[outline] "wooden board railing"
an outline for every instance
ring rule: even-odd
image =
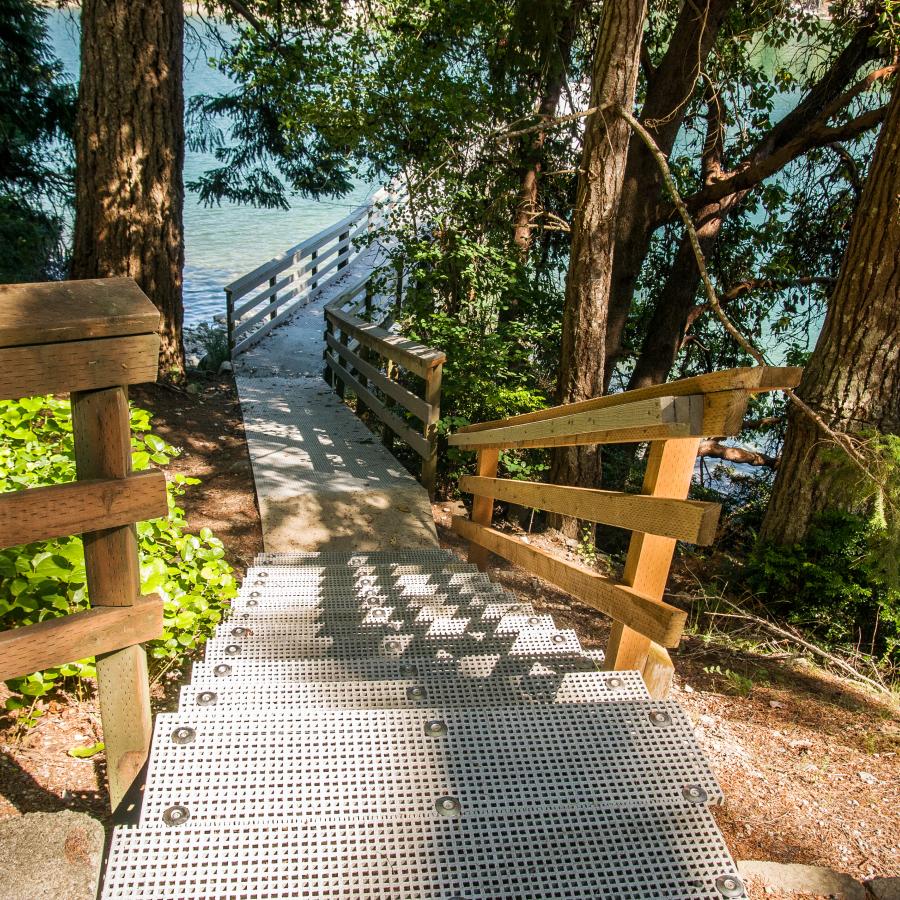
[[[677,647],[687,614],[662,600],[677,539],[705,545],[713,541],[720,506],[687,499],[701,438],[739,433],[750,394],[797,386],[802,371],[798,368],[758,367],[725,371],[469,426],[450,436],[449,445],[477,451],[476,474],[462,477],[460,488],[474,495],[471,518],[454,517],[453,530],[469,541],[469,559],[484,570],[491,551],[549,581],[587,605],[612,617],[613,623],[605,660],[609,669],[640,669],[653,696],[662,697],[668,692],[674,667],[665,648]],[[496,478],[501,448],[551,447],[624,442],[650,442],[641,495]],[[633,531],[621,579],[618,583],[522,542],[519,538],[490,527],[495,499]]]
[[[131,279],[115,279],[0,286],[0,399],[13,399],[45,393],[71,393],[77,482],[0,494],[0,547],[12,547],[39,540],[80,533],[83,537],[87,585],[92,609],[0,633],[0,681],[96,655],[99,699],[112,807],[117,806],[140,771],[149,751],[152,733],[146,653],[140,643],[162,636],[164,603],[155,595],[141,597],[135,521],[167,515],[165,477],[158,470],[132,474],[130,420],[126,385],[156,380],[159,349],[159,312]]]
[[[437,423],[440,417],[440,400],[442,368],[446,358],[444,353],[393,333],[386,328],[387,320],[369,321],[377,312],[374,300],[374,285],[380,273],[368,273],[346,286],[325,308],[325,378],[343,398],[348,389],[356,396],[358,405],[372,414],[383,425],[385,445],[391,446],[394,435],[412,448],[422,459],[421,479],[431,496],[434,492],[437,463]],[[422,397],[400,381],[403,370],[422,383]],[[421,422],[421,431],[416,429],[404,412]],[[391,315],[382,311],[380,316]]]
[[[360,238],[378,227],[397,203],[396,195],[386,190],[379,190],[371,200],[359,206],[335,224],[307,239],[225,286],[228,340],[233,357],[251,347],[298,309],[308,303],[343,275],[342,270],[358,255]]]

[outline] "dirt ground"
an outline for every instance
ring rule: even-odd
[[[735,858],[823,865],[862,879],[900,874],[900,712],[897,705],[825,672],[793,652],[774,656],[735,648],[705,636],[688,636],[673,655],[676,671],[673,695],[689,714],[728,799],[714,812]],[[169,468],[202,479],[183,499],[191,529],[208,526],[222,538],[239,576],[261,548],[261,533],[239,407],[231,379],[199,381],[199,392],[183,394],[155,386],[133,391],[135,401],[155,413],[154,429],[184,452]],[[23,734],[7,719],[0,719],[0,818],[32,811],[74,809],[107,819],[102,753],[90,761],[69,757],[71,747],[92,745],[102,734],[93,698],[62,695],[48,704],[36,727]],[[574,627],[586,646],[604,648],[609,630],[603,619],[547,584],[494,558],[489,572],[496,581],[553,616],[561,627]],[[442,544],[465,557],[465,545],[449,530],[450,516],[463,510],[459,503],[439,503],[433,507]],[[154,701],[158,709],[172,708],[181,674],[166,672],[154,687]],[[753,896],[776,898],[782,895],[758,888]],[[555,551],[574,558],[574,549],[561,545]]]

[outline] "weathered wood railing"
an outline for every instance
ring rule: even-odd
[[[228,340],[233,357],[251,347],[298,309],[311,301],[342,275],[341,271],[357,256],[359,239],[380,224],[396,203],[396,196],[382,189],[369,201],[361,205],[335,224],[307,239],[234,281],[225,287]]]
[[[614,619],[606,655],[607,669],[640,669],[653,696],[662,697],[668,692],[673,668],[667,649],[679,645],[687,614],[662,600],[677,539],[704,545],[712,541],[719,515],[718,504],[686,500],[702,437],[736,435],[741,428],[750,394],[796,386],[801,369],[760,367],[725,371],[465,427],[449,438],[450,445],[477,451],[477,474],[460,479],[461,490],[474,495],[471,518],[454,517],[453,529],[469,541],[469,559],[483,569],[490,551],[549,581],[587,605]],[[649,441],[649,456],[641,495],[496,478],[500,450],[506,448],[549,447],[638,442]],[[569,563],[490,526],[495,499],[633,531],[622,577],[618,582]]]
[[[446,357],[443,352],[420,344],[389,331],[390,313],[380,323],[373,322],[373,273],[366,273],[350,284],[325,306],[325,376],[343,398],[347,388],[356,396],[358,404],[372,413],[384,425],[384,442],[390,448],[394,435],[412,448],[422,459],[421,479],[429,494],[433,495],[437,463],[437,424],[439,419],[442,370]],[[402,369],[424,382],[421,397],[400,382]],[[404,409],[422,422],[422,430],[418,431],[398,413]]]
[[[159,354],[159,313],[130,278],[0,287],[0,400],[54,393],[71,393],[73,434],[77,477],[75,482],[0,494],[0,548],[82,533],[90,610],[0,632],[0,681],[96,655],[99,697],[112,807],[116,807],[142,768],[149,749],[152,732],[146,653],[139,644],[162,635],[163,603],[156,595],[140,595],[138,547],[134,522],[168,515],[165,478],[161,471],[132,472],[130,421],[126,385],[155,381]]]

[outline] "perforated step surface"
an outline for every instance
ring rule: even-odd
[[[278,659],[256,660],[236,656],[221,662],[204,662],[193,664],[192,683],[208,686],[220,685],[224,680],[262,682],[290,682],[335,681],[454,676],[476,679],[498,675],[511,677],[532,674],[556,674],[572,672],[593,672],[603,666],[602,651],[582,651],[574,654],[543,656],[511,656],[498,652],[474,653],[456,658],[449,655],[438,658],[423,658],[405,657],[401,659],[370,658],[360,659]]]
[[[234,706],[248,708],[263,706],[304,709],[317,708],[405,709],[510,706],[518,704],[599,703],[651,699],[638,672],[571,672],[558,675],[549,674],[514,677],[465,678],[451,675],[431,678],[305,682],[258,682],[247,679],[218,679],[214,689],[195,683],[182,687],[180,699],[183,709],[192,706]]]
[[[484,900],[598,900],[720,900],[744,895],[735,866],[711,815],[706,808],[685,803],[663,804],[610,811],[599,808],[522,810],[508,814],[489,814],[417,821],[372,820],[352,823],[287,820],[238,820],[200,824],[190,820],[178,827],[117,829],[113,839],[103,898],[194,900],[317,898],[324,900],[450,900],[457,897]]]
[[[115,829],[103,898],[353,898],[484,898],[715,898],[744,896],[743,888],[708,806],[722,801],[721,790],[694,739],[690,722],[675,704],[651,700],[638,672],[602,672],[603,653],[582,648],[578,638],[444,550],[260,555],[181,694],[180,712],[158,715],[138,826]]]
[[[675,703],[627,701],[614,704],[412,710],[269,710],[236,718],[229,708],[197,706],[158,716],[140,823],[158,825],[169,808],[183,805],[194,819],[284,816],[431,818],[443,797],[452,796],[464,811],[479,813],[518,810],[536,805],[624,807],[694,798],[701,803],[721,801],[721,792],[694,739],[689,721]]]

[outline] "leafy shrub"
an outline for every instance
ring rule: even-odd
[[[830,511],[814,520],[803,543],[785,546],[763,544],[754,549],[749,558],[747,571],[749,586],[764,597],[771,611],[812,632],[833,645],[849,648],[857,646],[885,659],[900,660],[900,589],[886,577],[883,562],[873,550],[879,547],[883,539],[882,529],[865,516],[840,511]]]
[[[204,352],[201,362],[201,368],[214,373],[218,372],[222,363],[229,360],[231,355],[228,343],[227,329],[220,325],[213,325],[205,322],[185,329],[185,337],[187,341],[200,347]]]
[[[149,644],[149,653],[157,660],[174,659],[199,646],[220,621],[230,599],[236,595],[236,585],[221,542],[206,528],[197,535],[187,533],[184,512],[177,502],[189,485],[199,481],[176,474],[168,480],[169,517],[137,524],[140,551],[142,592],[156,592],[164,599],[164,630],[162,638]],[[89,605],[82,542],[77,536],[0,550],[0,629],[31,624],[86,609]],[[51,396],[0,402],[0,492],[71,481],[75,479],[75,470],[70,403]],[[6,682],[15,695],[7,702],[8,709],[21,709],[29,698],[39,698],[58,686],[63,679],[92,677],[96,672],[90,658]],[[180,452],[150,431],[150,413],[133,407],[131,414],[133,464],[136,470],[146,469],[151,463],[164,466]]]

